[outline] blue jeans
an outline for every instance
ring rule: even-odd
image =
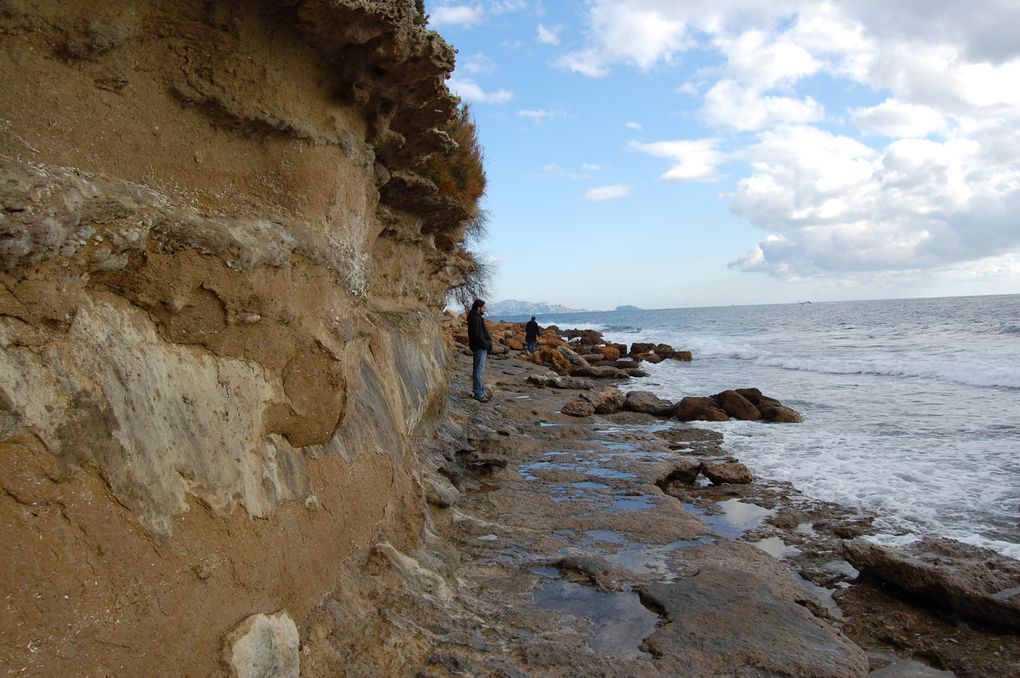
[[[537,349],[537,341],[528,341],[527,344],[527,351],[530,353],[534,353]]]
[[[473,395],[478,398],[484,397],[485,393],[484,386],[482,379],[482,375],[484,370],[488,351],[484,349],[476,349],[473,353],[473,370],[472,374],[473,382]]]

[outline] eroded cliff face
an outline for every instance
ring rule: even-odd
[[[397,549],[412,547],[419,537],[423,503],[411,446],[439,409],[445,394],[445,353],[436,322],[448,288],[461,280],[466,262],[459,247],[472,207],[446,200],[409,170],[427,154],[449,149],[450,138],[440,131],[456,107],[443,82],[453,67],[453,49],[415,22],[414,0],[178,0],[132,1],[0,0],[0,496],[0,540],[3,544],[0,664],[21,675],[204,675],[229,670],[220,656],[229,633],[254,614],[279,614],[298,623],[334,589],[338,564],[383,537]]]

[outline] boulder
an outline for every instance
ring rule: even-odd
[[[689,396],[681,400],[675,411],[674,416],[681,421],[727,421],[730,417],[709,397]]]
[[[794,410],[788,407],[778,404],[767,404],[763,403],[760,410],[763,420],[774,423],[797,423],[803,421],[802,416]]]
[[[602,414],[609,414],[617,412],[622,409],[625,401],[625,396],[618,388],[612,387],[602,389],[588,398],[593,405],[595,413]]]
[[[560,389],[591,390],[594,386],[590,381],[578,377],[568,376],[562,376],[553,373],[543,374],[528,375],[527,382],[534,385]]]
[[[595,409],[593,405],[585,400],[578,399],[569,401],[562,407],[561,412],[563,414],[576,417],[588,417],[595,414]]]
[[[569,361],[560,351],[555,348],[540,347],[533,355],[532,361],[538,364],[548,366],[557,373],[561,375],[568,375],[571,371],[571,365]]]
[[[621,354],[618,348],[614,346],[598,346],[594,349],[596,353],[600,354],[603,360],[614,361],[618,360],[620,358]]]
[[[937,607],[954,612],[969,620],[992,628],[1016,633],[1020,632],[1020,562],[982,548],[943,538],[929,538],[898,548],[887,547],[859,538],[844,544],[844,556],[857,570],[881,579],[929,602]]]
[[[507,338],[504,340],[506,344],[510,349],[515,350],[523,350],[525,346],[524,341],[515,335]]]
[[[693,360],[692,352],[687,350],[683,350],[681,351],[676,351],[670,358],[674,360],[681,361],[689,362]]]
[[[653,351],[656,355],[660,356],[665,359],[672,358],[676,354],[676,350],[670,345],[666,344],[658,344],[654,347]]]
[[[636,342],[632,344],[628,354],[632,356],[641,354],[650,353],[654,350],[655,344],[649,343],[638,343]]]
[[[701,467],[701,471],[714,485],[727,484],[748,484],[753,482],[753,476],[749,468],[742,463],[733,461],[718,463],[704,462]]]
[[[660,487],[666,494],[674,495],[677,491],[677,487],[689,486],[694,485],[702,469],[703,464],[702,460],[689,457],[683,457],[675,462],[674,466],[671,471],[657,481],[656,485]]]
[[[712,399],[731,417],[742,420],[758,420],[762,418],[758,408],[750,401],[739,393],[733,390],[727,390],[713,396]]]
[[[566,359],[570,365],[572,371],[575,370],[583,370],[590,369],[590,364],[576,352],[565,346],[558,346],[556,350],[562,354]]]
[[[593,366],[586,370],[581,370],[577,371],[578,376],[584,376],[602,379],[618,379],[625,380],[632,376],[629,372],[615,367],[603,365]]]
[[[657,364],[661,362],[666,358],[653,352],[639,353],[635,357],[648,362],[652,364]]]
[[[626,344],[614,343],[610,343],[606,345],[615,349],[619,352],[619,356],[623,357],[628,354],[628,348]]]
[[[623,370],[629,377],[636,378],[643,378],[648,376],[648,374],[645,370],[638,368],[632,368],[628,369]]]
[[[630,411],[639,412],[650,414],[657,416],[668,416],[675,410],[676,405],[670,401],[660,398],[651,392],[645,391],[631,391],[626,396],[623,409]]]

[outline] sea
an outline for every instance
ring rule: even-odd
[[[876,515],[876,541],[897,546],[927,536],[945,536],[1020,560],[1020,295],[988,296],[549,314],[537,316],[541,326],[599,329],[607,341],[664,343],[693,352],[693,361],[644,364],[649,376],[631,381],[624,390],[647,390],[674,401],[690,395],[710,395],[731,388],[754,387],[803,414],[804,423],[779,425],[739,421],[696,424],[724,433],[724,447],[761,477],[790,482],[808,496],[845,505]]]

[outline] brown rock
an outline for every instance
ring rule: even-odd
[[[537,364],[547,366],[560,375],[568,375],[571,371],[571,366],[569,360],[555,348],[540,347],[533,356],[532,361]]]
[[[701,460],[689,457],[684,457],[677,461],[672,469],[668,474],[657,481],[656,484],[667,494],[674,495],[679,488],[682,492],[682,487],[693,485],[701,472],[703,464]]]
[[[665,359],[672,358],[676,354],[676,350],[671,346],[667,344],[657,344],[654,349],[654,353],[660,356]]]
[[[673,360],[689,362],[693,360],[692,352],[687,350],[680,351],[676,351],[671,357]]]
[[[761,414],[755,406],[749,400],[739,393],[732,390],[728,390],[715,395],[711,398],[731,417],[742,420],[757,420],[761,419]]]
[[[764,403],[760,408],[763,419],[770,422],[777,423],[797,423],[803,421],[802,416],[794,410],[788,407],[777,404]]]
[[[587,401],[578,399],[569,401],[562,407],[561,412],[563,414],[576,417],[589,417],[596,413],[593,405]]]
[[[709,397],[689,396],[682,399],[675,411],[674,416],[681,421],[727,421],[729,417],[724,410],[717,405]]]
[[[676,408],[675,404],[667,400],[660,398],[653,393],[646,391],[632,391],[627,394],[623,407],[625,410],[645,413],[657,416],[668,416]]]
[[[603,360],[614,361],[618,360],[621,354],[618,348],[614,346],[599,346],[595,348],[595,352],[599,353]]]
[[[651,343],[640,343],[636,342],[631,345],[629,352],[629,355],[633,356],[646,353],[651,353],[654,349],[655,345]]]
[[[951,610],[974,622],[1015,633],[1020,632],[1020,562],[1000,555],[992,551],[942,538],[929,538],[898,548],[884,547],[863,539],[856,539],[844,544],[845,557],[857,569],[879,578],[920,597],[941,608]]]
[[[652,364],[657,364],[663,361],[665,358],[662,356],[652,352],[638,354],[636,357]]]
[[[719,463],[705,462],[701,468],[701,472],[714,484],[748,484],[753,482],[753,477],[749,468],[745,465],[739,462],[725,462]]]

